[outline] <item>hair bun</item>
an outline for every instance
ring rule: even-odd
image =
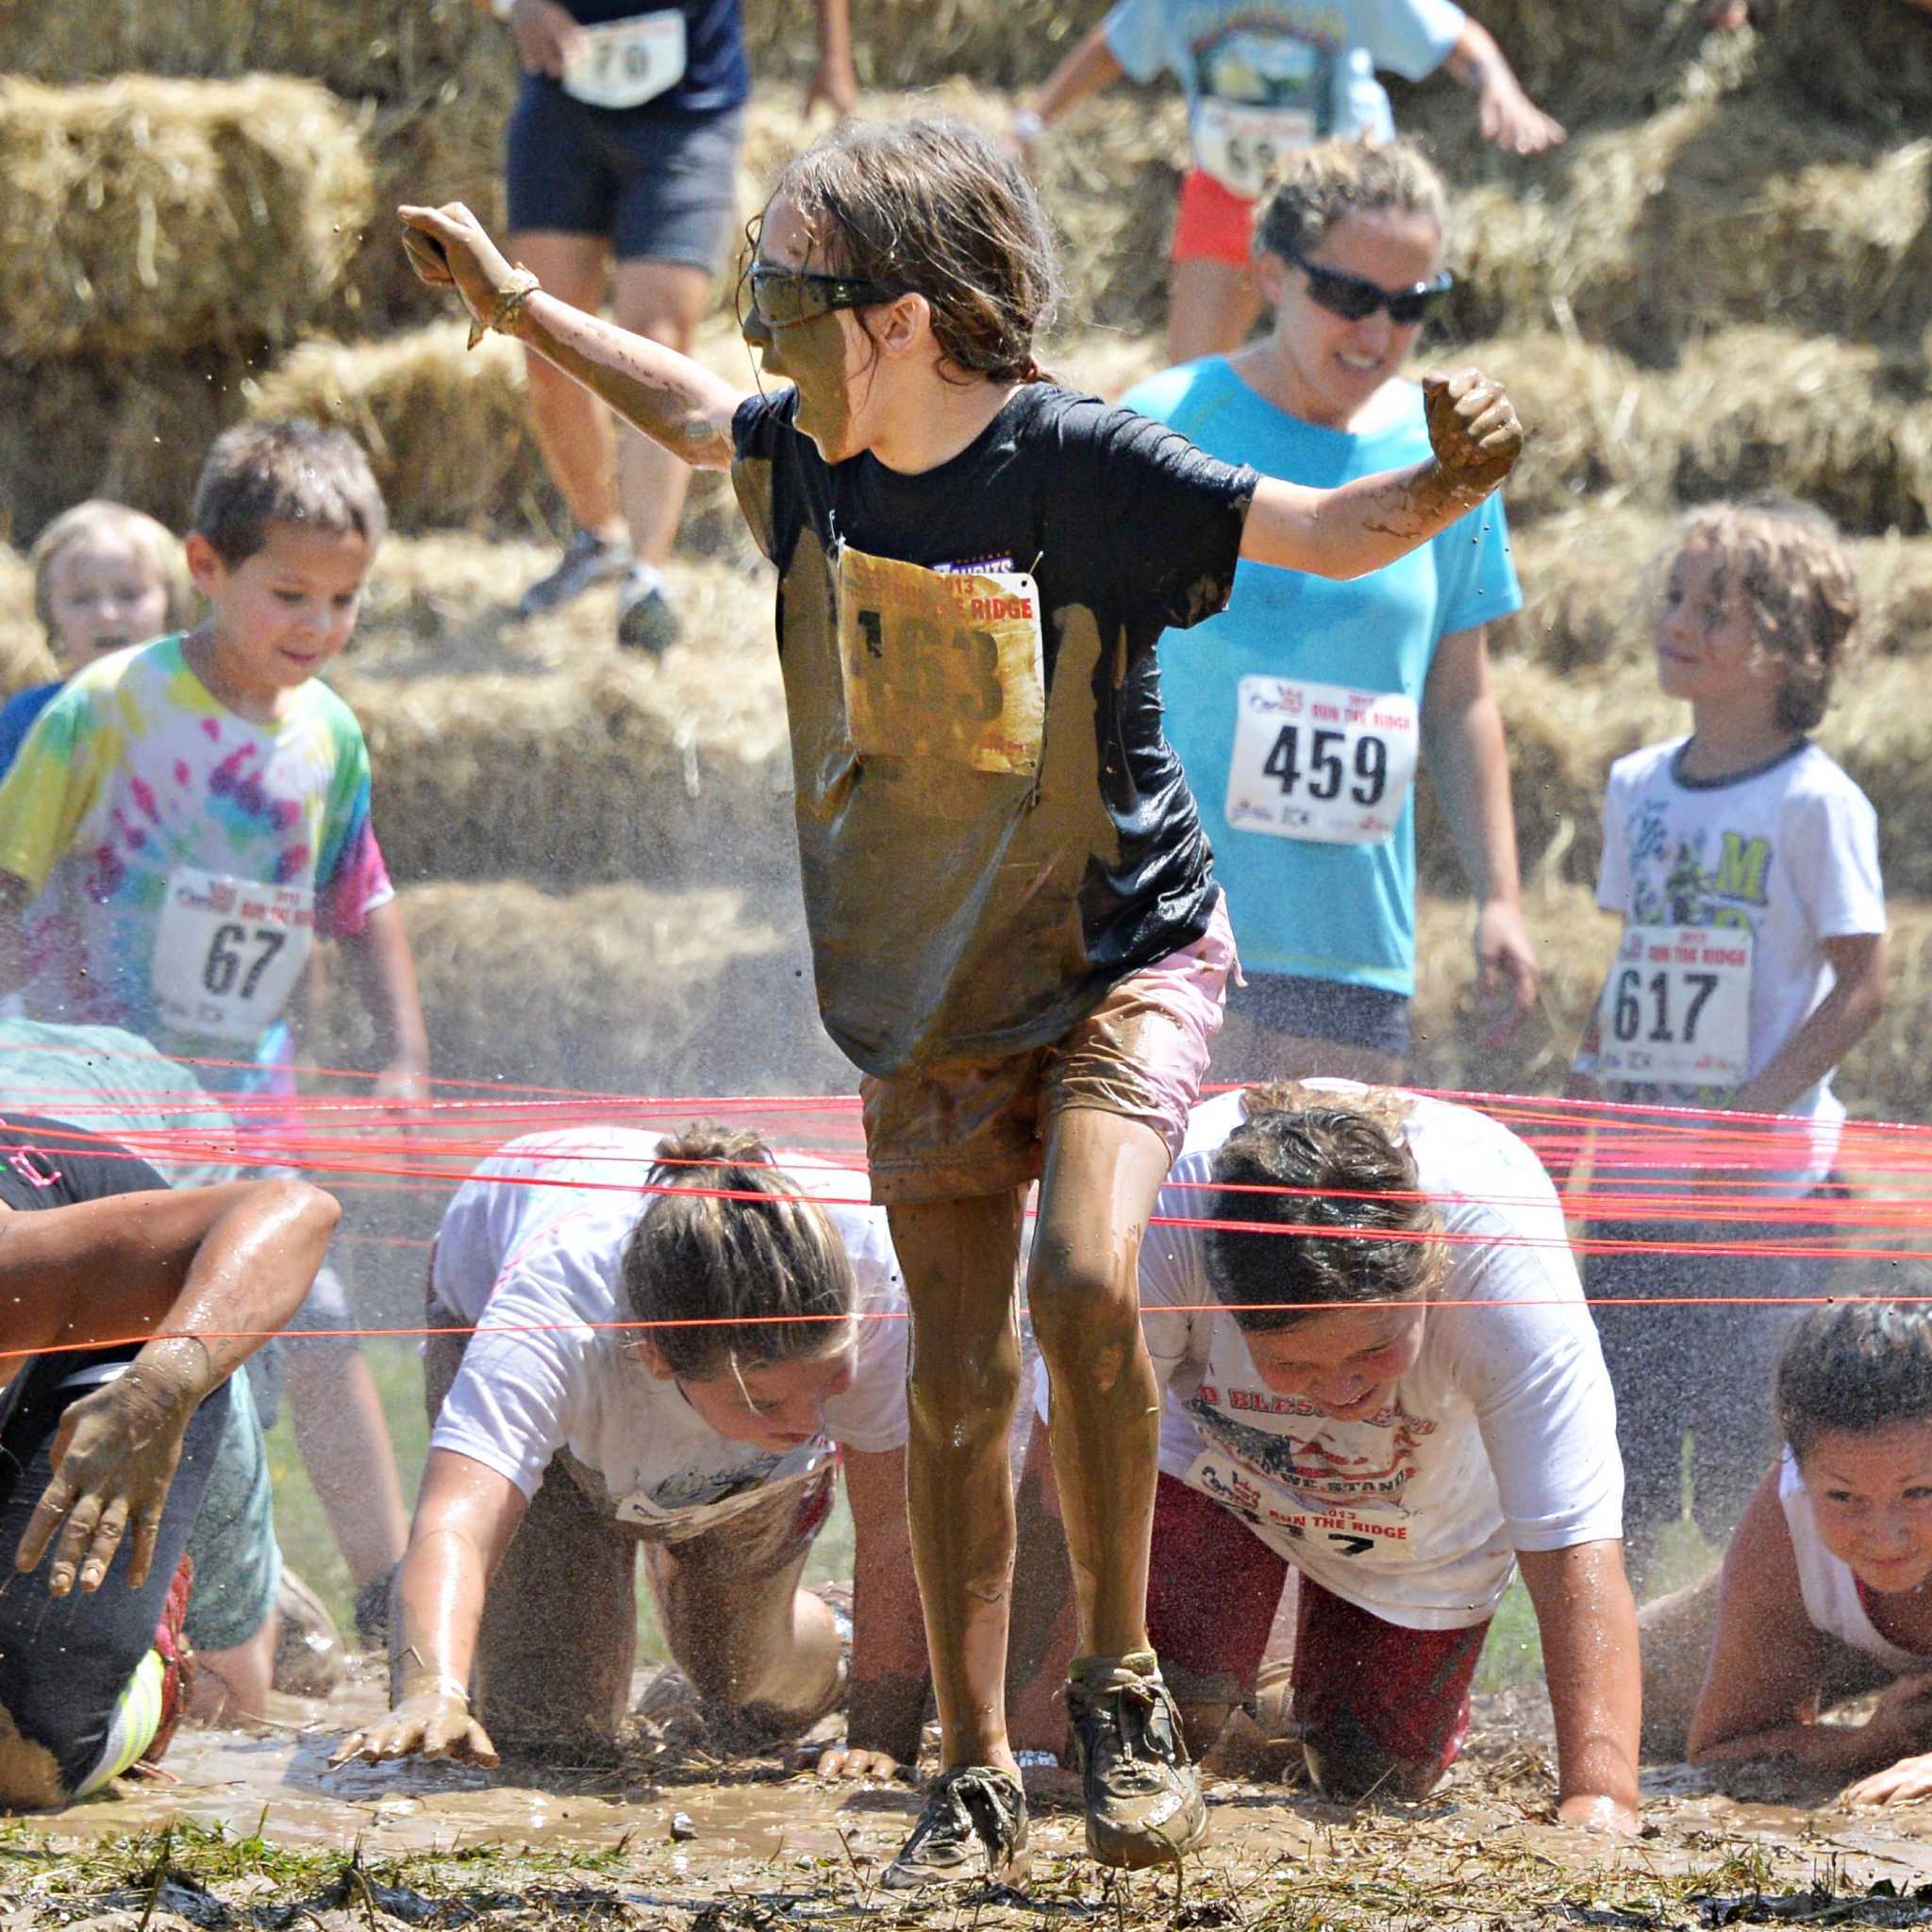
[[[672,1184],[694,1167],[709,1165],[773,1165],[773,1155],[764,1141],[753,1130],[728,1127],[716,1123],[695,1123],[660,1141],[650,1177],[654,1184]]]

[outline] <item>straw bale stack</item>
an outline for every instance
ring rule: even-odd
[[[610,885],[558,895],[519,881],[405,887],[398,903],[419,975],[434,1068],[439,1076],[636,1094],[841,1091],[854,1078],[819,1026],[807,951],[799,932],[779,930],[732,888],[660,891],[635,885]]]
[[[58,674],[33,609],[32,575],[25,557],[0,546],[0,700],[34,684],[45,682]]]
[[[235,82],[168,81],[129,75],[102,85],[58,90],[22,81],[0,81],[0,170],[10,191],[0,202],[0,250],[16,267],[0,317],[0,353],[27,362],[77,354],[128,356],[282,336],[299,325],[333,291],[370,206],[370,180],[358,132],[344,106],[314,84],[264,75]]]
[[[684,607],[695,643],[674,647],[661,661],[641,661],[608,647],[564,670],[506,670],[441,676],[388,677],[345,669],[336,682],[364,725],[374,768],[375,812],[389,863],[400,877],[480,878],[510,874],[558,885],[627,878],[665,883],[752,878],[780,886],[796,874],[785,715],[764,606],[755,625],[731,621],[731,602],[720,593],[710,612],[694,596]]]
[[[251,387],[247,411],[254,418],[305,415],[343,427],[363,441],[397,527],[409,528],[542,516],[550,507],[549,488],[524,417],[524,353],[512,341],[493,334],[467,352],[467,322],[444,320],[386,340],[343,343],[316,341],[300,344]]]
[[[1837,0],[1826,8],[1803,0],[1760,0],[1761,63],[1828,113],[1923,136],[1932,129],[1932,18],[1903,0]]]
[[[1726,322],[1773,323],[1797,331],[1883,339],[1911,339],[1932,319],[1932,144],[1920,141],[1894,148],[1807,113],[1785,92],[1765,88],[1675,108],[1641,123],[1577,133],[1563,148],[1459,198],[1454,257],[1466,280],[1454,309],[1454,326],[1469,336],[1547,325],[1554,312],[1646,363],[1667,360],[1674,348]]]
[[[1932,507],[1932,406],[1927,399],[1927,372],[1922,358],[1822,337],[1800,338],[1774,329],[1736,328],[1712,338],[1689,353],[1672,386],[1673,432],[1677,445],[1673,483],[1678,498],[1690,501],[1776,491],[1809,499],[1851,529],[1874,533],[1896,527],[1908,536],[1925,528]]]
[[[1669,448],[1662,436],[1668,414],[1659,379],[1639,370],[1618,352],[1587,344],[1572,333],[1550,332],[1498,338],[1472,344],[1439,358],[1444,367],[1476,366],[1506,383],[1528,432],[1524,452],[1504,492],[1512,524],[1524,524],[1575,508],[1586,497],[1594,508],[1657,502],[1667,481]]]
[[[1105,14],[1106,0],[855,0],[851,9],[855,61],[867,87],[910,88],[956,74],[971,74],[986,88],[1014,88],[1042,79],[1077,38]],[[780,74],[802,81],[812,73],[817,54],[810,10],[781,0],[748,0],[744,9],[745,37],[755,71],[762,79]]]
[[[147,357],[125,361],[68,358],[30,368],[0,359],[0,535],[25,546],[53,516],[83,497],[100,495],[129,503],[178,529],[186,518],[196,476],[214,435],[242,414],[247,359],[212,349],[175,357]]]

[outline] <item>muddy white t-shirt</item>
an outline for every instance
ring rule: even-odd
[[[1424,1188],[1436,1201],[1452,1245],[1439,1301],[1499,1304],[1427,1310],[1421,1355],[1386,1408],[1361,1421],[1339,1422],[1266,1387],[1233,1316],[1216,1309],[1204,1228],[1154,1225],[1142,1250],[1141,1291],[1149,1347],[1165,1391],[1159,1468],[1241,1514],[1262,1540],[1335,1594],[1403,1627],[1468,1627],[1491,1616],[1512,1574],[1514,1550],[1549,1551],[1622,1536],[1623,1471],[1616,1444],[1614,1398],[1571,1254],[1557,1195],[1532,1150],[1493,1120],[1468,1108],[1417,1097],[1404,1127]],[[1239,1091],[1198,1106],[1157,1214],[1206,1219],[1213,1155],[1246,1117]],[[1350,1082],[1318,1081],[1342,1097],[1363,1091]]]
[[[461,1454],[500,1474],[532,1497],[558,1450],[565,1450],[604,1492],[619,1521],[676,1537],[717,1526],[771,1485],[801,1480],[829,1463],[835,1444],[873,1453],[905,1443],[905,1296],[881,1209],[850,1205],[865,1192],[864,1176],[803,1157],[788,1158],[781,1171],[797,1191],[819,1200],[844,1242],[857,1276],[856,1372],[850,1391],[827,1406],[825,1435],[784,1456],[722,1437],[702,1421],[673,1381],[653,1376],[629,1351],[637,1332],[597,1326],[632,1319],[618,1274],[623,1249],[651,1197],[641,1192],[660,1143],[658,1135],[630,1128],[580,1128],[522,1138],[482,1165],[453,1199],[439,1231],[431,1273],[432,1304],[477,1328],[434,1427],[430,1446]]]

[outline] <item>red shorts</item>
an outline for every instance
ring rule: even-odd
[[[1210,259],[1244,269],[1249,263],[1256,203],[1236,194],[1204,171],[1193,167],[1183,176],[1171,254],[1173,260]]]
[[[1291,1685],[1295,1731],[1304,1737],[1326,1732],[1347,1720],[1404,1765],[1446,1770],[1463,1747],[1470,1723],[1470,1688],[1489,1623],[1448,1630],[1416,1630],[1391,1624],[1333,1594],[1302,1574]],[[1233,1512],[1164,1473],[1158,1479],[1147,1608],[1149,1638],[1180,1703],[1240,1703],[1251,1693],[1290,1566]]]

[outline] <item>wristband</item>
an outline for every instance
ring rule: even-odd
[[[487,319],[476,317],[472,319],[467,347],[473,351],[487,333],[493,331],[508,333],[509,327],[532,295],[541,290],[537,275],[519,263],[515,266],[508,286],[498,291],[495,309]]]
[[[1046,124],[1039,112],[1031,108],[1021,108],[1013,114],[1010,125],[1011,132],[1015,139],[1029,144],[1042,139],[1047,131]]]

